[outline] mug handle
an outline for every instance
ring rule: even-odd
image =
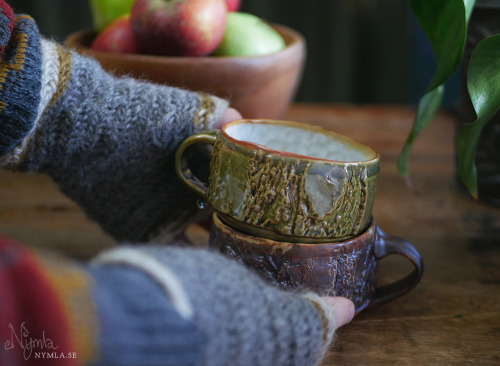
[[[367,308],[371,309],[380,306],[405,294],[414,288],[420,282],[424,269],[424,265],[422,257],[415,247],[409,242],[403,238],[385,233],[378,225],[376,227],[375,256],[378,260],[392,254],[397,254],[406,257],[414,266],[413,271],[405,277],[393,283],[379,287],[376,289],[374,298]]]
[[[181,181],[205,199],[207,195],[207,185],[199,180],[192,172],[189,167],[185,158],[184,160],[184,153],[189,146],[199,143],[205,143],[213,145],[215,142],[219,133],[219,130],[211,130],[192,135],[182,142],[176,152],[176,159],[175,164],[176,168],[176,172]]]

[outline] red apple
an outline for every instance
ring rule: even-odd
[[[228,11],[238,11],[241,5],[241,0],[225,0],[227,7]]]
[[[95,51],[101,51],[125,53],[139,53],[140,51],[139,43],[131,27],[130,20],[130,14],[123,15],[114,21],[107,27],[96,37],[91,46],[91,49]]]
[[[136,0],[131,13],[131,25],[144,51],[153,54],[179,56],[202,56],[211,53],[220,42],[223,36],[226,22],[227,8],[224,0]]]

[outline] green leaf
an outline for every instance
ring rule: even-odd
[[[466,22],[468,23],[472,14],[472,12],[476,2],[476,0],[463,0],[466,12]]]
[[[406,142],[401,153],[398,158],[398,162],[397,162],[399,171],[402,176],[407,177],[408,175],[408,164],[409,154],[412,146],[421,131],[428,126],[436,112],[439,108],[442,102],[445,88],[444,85],[440,85],[440,86],[430,91],[423,96],[419,102],[416,117],[411,131],[407,138]]]
[[[436,58],[436,70],[425,94],[419,102],[417,114],[413,124],[412,130],[409,135],[398,159],[398,167],[400,174],[404,177],[408,177],[408,161],[411,148],[417,136],[430,122],[441,104],[444,92],[443,84],[450,78],[459,66],[462,58],[465,45],[467,29],[467,23],[471,15],[476,0],[409,0],[420,25],[429,39]]]
[[[496,34],[485,39],[478,44],[471,55],[467,77],[467,85],[470,97],[478,118],[490,118],[495,114],[499,107],[500,99],[500,34]]]
[[[477,188],[477,174],[475,164],[476,149],[481,132],[484,126],[496,113],[500,107],[500,33],[489,37],[480,42],[471,55],[467,77],[467,86],[477,117],[476,121],[468,124],[461,128],[458,135],[457,143],[458,165],[458,173],[463,182],[471,194],[476,197],[478,193]]]
[[[436,70],[433,78],[427,90],[427,92],[446,82],[453,74],[460,64],[462,57],[466,38],[467,22],[467,18],[470,14],[473,1],[469,0],[410,0],[410,3],[420,25],[429,39],[435,55],[436,61]]]

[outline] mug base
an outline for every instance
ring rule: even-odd
[[[327,237],[323,238],[317,237],[310,237],[290,235],[285,234],[269,229],[255,226],[236,220],[230,216],[220,212],[217,212],[219,219],[227,225],[244,234],[276,241],[301,244],[319,244],[336,242],[340,242],[356,237],[352,235],[340,237]],[[367,229],[364,227],[360,235]]]

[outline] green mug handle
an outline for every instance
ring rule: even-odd
[[[207,185],[199,180],[192,172],[189,167],[185,158],[184,160],[184,153],[188,147],[194,144],[201,143],[205,143],[213,145],[215,142],[219,133],[219,130],[211,130],[192,135],[183,141],[177,150],[176,155],[176,172],[181,181],[205,199],[207,195]]]

